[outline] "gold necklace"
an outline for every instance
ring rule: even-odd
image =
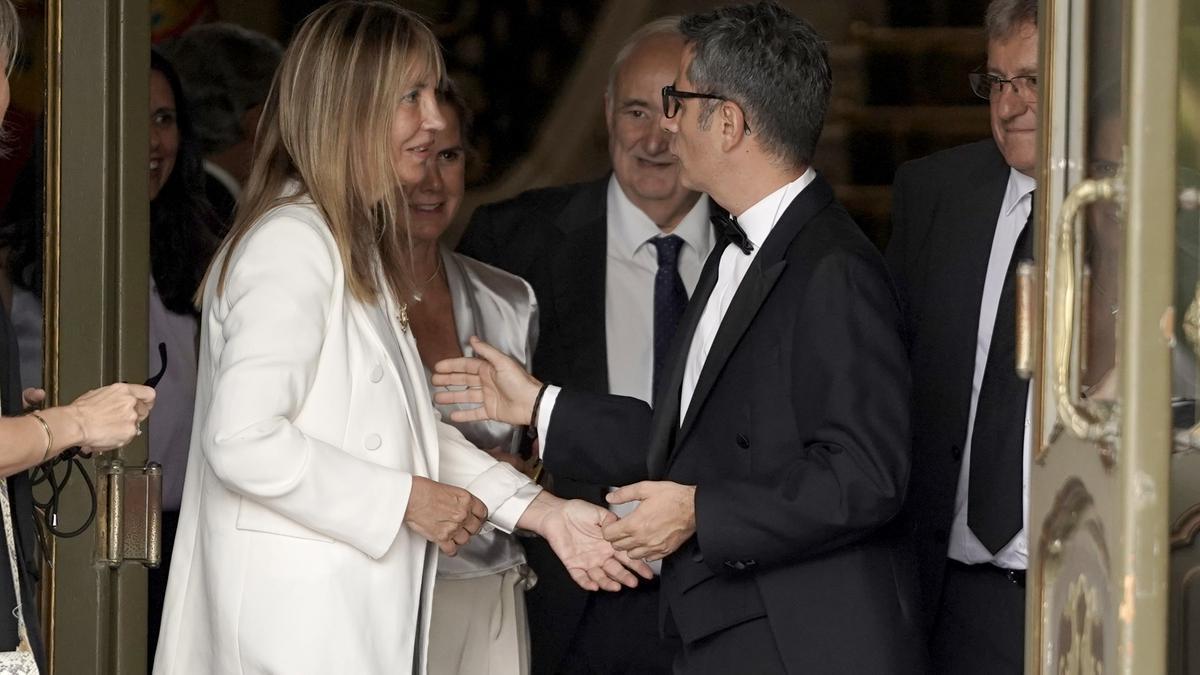
[[[435,268],[431,276],[419,284],[414,284],[415,288],[413,295],[414,303],[422,302],[424,289],[438,277],[443,268],[442,259],[440,253],[437,256]]]

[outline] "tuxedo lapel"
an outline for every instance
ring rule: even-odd
[[[607,178],[582,186],[557,218],[555,225],[561,237],[560,246],[553,248],[549,265],[552,273],[554,313],[564,345],[570,345],[563,353],[570,354],[569,363],[559,364],[558,372],[570,372],[572,382],[586,390],[603,393],[608,391],[608,373],[605,319],[605,296],[607,241],[606,195]],[[570,321],[564,321],[561,317],[570,317]]]
[[[724,366],[787,265],[785,254],[792,241],[808,221],[832,202],[833,194],[828,184],[818,175],[810,185],[797,196],[780,217],[747,270],[721,322],[700,374],[686,414],[674,444],[676,449],[687,435]]]

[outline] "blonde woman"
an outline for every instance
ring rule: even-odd
[[[323,5],[302,23],[288,48],[263,112],[253,168],[233,226],[204,283],[196,419],[155,667],[155,673],[424,673],[437,549],[451,555],[487,522],[503,530],[527,529],[547,537],[582,587],[593,589],[637,585],[631,569],[648,578],[649,569],[615,553],[599,533],[609,513],[584,502],[564,502],[542,491],[511,466],[494,460],[436,417],[407,317],[418,290],[412,279],[404,188],[422,181],[435,132],[445,127],[434,96],[444,68],[435,38],[417,16],[386,0],[344,0]]]

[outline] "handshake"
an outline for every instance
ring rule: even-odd
[[[611,511],[582,500],[564,500],[543,491],[533,501],[518,521],[519,527],[536,533],[546,539],[576,583],[586,590],[618,591],[622,586],[637,587],[637,576],[650,580],[652,572],[645,560],[658,560],[666,554],[642,553],[650,549],[636,544],[634,521],[643,517],[647,501],[625,519],[620,519]],[[405,520],[406,525],[428,540],[435,542],[444,553],[451,555],[481,528],[487,516],[486,505],[465,490],[415,476]],[[642,483],[612,492],[608,500],[615,504],[625,490],[637,492]]]
[[[582,500],[564,500],[542,491],[519,520],[517,525],[545,537],[572,577],[583,589],[617,591],[623,586],[636,587],[638,575],[649,580],[653,575],[646,562],[660,560],[671,554],[695,533],[695,487],[664,481],[643,481],[614,490],[606,496],[609,504],[640,502],[632,512],[619,519],[613,512]],[[497,420],[516,425],[529,424],[542,385],[513,360],[474,336],[470,342],[478,358],[447,359],[435,365],[434,385],[462,388],[435,394],[438,403],[480,403],[478,408],[454,411],[453,421]],[[467,491],[417,477],[405,518],[407,525],[451,555],[481,527],[488,514],[485,505]]]

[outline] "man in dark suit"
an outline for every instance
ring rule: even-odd
[[[907,164],[897,172],[894,191],[893,232],[886,256],[905,303],[913,379],[913,471],[904,521],[918,550],[923,606],[935,669],[941,673],[1020,673],[1023,669],[1025,590],[1028,453],[1028,384],[1014,373],[1014,262],[1030,256],[1037,125],[1037,2],[1033,0],[994,0],[987,11],[988,57],[987,69],[971,76],[974,92],[990,101],[992,139],[951,149]]]
[[[679,185],[677,160],[667,150],[668,135],[660,128],[662,86],[672,80],[684,47],[676,16],[649,22],[630,37],[615,58],[604,99],[613,174],[595,182],[529,191],[513,199],[476,210],[458,250],[523,277],[531,284],[540,302],[540,335],[532,369],[538,377],[584,391],[632,396],[648,402],[666,350],[714,240],[707,199]],[[618,593],[586,593],[574,583],[556,556],[541,540],[525,540],[528,561],[540,580],[526,595],[534,675],[605,673],[669,674],[676,646],[658,633],[658,578]],[[603,504],[608,487],[600,476],[574,474],[575,481],[559,474],[552,477],[555,493]]]
[[[485,405],[462,416],[533,422],[542,438],[544,463],[558,473],[598,476],[625,487],[609,495],[610,502],[642,500],[636,511],[605,529],[605,537],[637,559],[663,560],[664,629],[682,638],[674,669],[682,673],[916,673],[923,667],[910,560],[883,527],[901,510],[909,471],[909,380],[899,306],[882,258],[834,198],[831,187],[809,167],[828,103],[832,76],[824,43],[809,25],[774,3],[763,2],[686,17],[679,26],[688,43],[673,85],[663,91],[664,118],[685,186],[707,193],[738,220],[724,219],[723,237],[708,260],[670,351],[653,411],[639,400],[543,385],[484,343],[476,343],[477,358],[438,363],[437,382],[477,387],[441,396]]]
[[[282,49],[278,42],[258,32],[227,22],[197,24],[166,45],[165,50],[177,71],[187,94],[195,132],[204,154],[205,184],[206,196],[226,229],[231,226],[241,188],[249,177],[258,122],[276,70],[282,58]]]

